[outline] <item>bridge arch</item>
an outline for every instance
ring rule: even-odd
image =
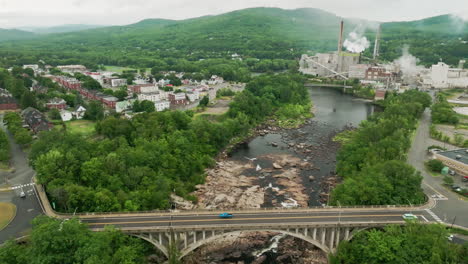
[[[142,239],[150,243],[156,247],[159,250],[167,257],[169,256],[168,253],[168,251],[166,247],[155,240],[150,236],[149,235],[147,236],[143,234],[134,234],[130,233],[129,235]]]
[[[331,252],[329,247],[310,237],[303,235],[305,234],[296,233],[284,230],[274,229],[267,229],[269,230],[262,229],[257,230],[241,230],[231,231],[224,233],[218,234],[191,244],[187,247],[182,250],[179,258],[181,259],[196,249],[206,244],[212,243],[216,240],[227,236],[231,234],[234,234],[246,232],[268,232],[279,233],[297,238],[307,242],[311,244],[320,249],[327,254]]]

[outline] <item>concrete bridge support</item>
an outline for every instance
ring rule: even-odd
[[[126,233],[143,239],[151,243],[165,255],[168,256],[168,249],[173,237],[180,252],[180,258],[184,257],[191,252],[201,246],[222,239],[226,235],[235,233],[264,231],[271,232],[280,233],[301,239],[308,242],[324,251],[326,253],[334,253],[342,240],[349,240],[358,232],[367,228],[384,226],[381,224],[371,223],[361,224],[343,223],[335,224],[303,223],[297,223],[293,224],[261,225],[256,224],[246,225],[238,225],[197,226],[183,227],[183,226],[159,228],[137,229],[123,228],[122,231]]]

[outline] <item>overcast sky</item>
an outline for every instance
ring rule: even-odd
[[[454,13],[463,14],[468,20],[468,0],[0,0],[0,28],[6,28],[32,26],[46,26],[68,24],[87,24],[120,25],[134,23],[146,18],[157,18],[180,19],[217,14],[245,8],[263,6],[290,9],[305,7],[319,8],[344,17],[354,17],[377,21],[391,21],[414,20],[441,14]]]

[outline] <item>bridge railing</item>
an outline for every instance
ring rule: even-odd
[[[38,198],[45,214],[52,217],[63,218],[67,218],[75,216],[86,218],[97,217],[129,216],[132,215],[153,215],[182,214],[186,215],[189,214],[193,215],[202,214],[218,214],[223,212],[244,213],[274,212],[283,213],[288,211],[293,212],[308,212],[322,210],[326,209],[331,210],[371,209],[393,209],[397,210],[399,209],[420,208],[428,204],[429,200],[427,199],[423,204],[403,205],[380,205],[358,206],[330,206],[326,205],[322,206],[304,207],[286,208],[282,207],[278,208],[253,208],[231,209],[219,209],[215,208],[211,209],[174,210],[161,210],[139,211],[109,212],[97,212],[71,213],[61,213],[54,210],[51,205],[44,189],[42,185],[36,182],[34,178],[33,179],[36,183],[35,185]]]

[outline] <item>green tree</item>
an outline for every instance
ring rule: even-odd
[[[440,173],[445,166],[441,161],[436,159],[433,159],[427,162],[427,166],[429,167],[431,171]]]
[[[200,100],[199,105],[204,107],[208,105],[209,103],[209,97],[207,96],[205,96]]]
[[[92,101],[87,105],[86,109],[87,109],[84,116],[85,119],[94,120],[102,120],[104,117],[104,109],[100,101]]]
[[[51,109],[48,114],[49,118],[53,120],[61,120],[61,116],[59,110],[57,109]]]
[[[32,137],[29,131],[25,129],[21,129],[16,132],[15,131],[14,137],[16,142],[21,145],[27,145],[31,143],[32,141]]]

